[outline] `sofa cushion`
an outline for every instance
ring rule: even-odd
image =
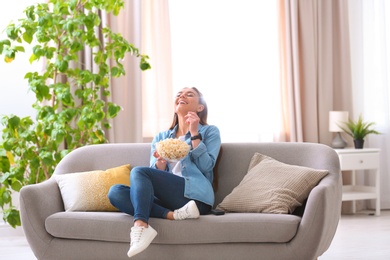
[[[203,215],[198,219],[182,221],[173,221],[164,219],[150,218],[149,224],[159,233],[152,243],[163,244],[195,244],[218,243],[240,243],[251,242],[255,243],[268,242],[284,243],[290,241],[296,234],[301,218],[297,216],[285,214],[230,213],[228,213],[222,216],[208,215]],[[129,243],[129,233],[133,223],[133,217],[124,213],[118,212],[59,212],[48,217],[45,222],[45,226],[48,233],[57,238],[90,240],[105,241],[124,242]]]
[[[111,205],[107,197],[107,194],[110,187],[115,184],[121,184],[130,185],[130,165],[128,164],[104,170],[99,170],[66,174],[54,175],[54,177],[58,184],[64,204],[64,206],[66,211],[117,211],[117,209]]]
[[[328,174],[328,170],[318,170],[306,167],[286,164],[278,161],[272,158],[259,153],[255,153],[250,162],[247,173],[238,186],[234,188],[232,192],[226,196],[223,200],[217,207],[226,211],[233,212],[284,213],[292,213],[296,207],[300,206],[308,196],[310,192],[318,183],[322,178]]]

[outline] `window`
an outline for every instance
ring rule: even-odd
[[[37,63],[31,65],[28,60],[31,54],[26,45],[26,53],[19,53],[14,61],[8,64],[4,62],[4,57],[0,56],[0,71],[1,75],[0,94],[1,98],[0,107],[0,116],[14,114],[21,117],[30,116],[35,116],[35,111],[31,106],[35,100],[33,93],[28,92],[28,82],[24,78],[25,74],[29,71],[39,70]],[[22,13],[26,7],[37,2],[36,0],[19,0],[12,3],[8,3],[6,8],[0,8],[0,33],[1,31],[0,39],[5,39],[6,35],[4,30],[11,21],[15,21],[25,15]],[[4,127],[0,124],[0,130]]]
[[[243,1],[223,0],[200,0],[196,1],[186,0],[170,0],[170,15],[172,42],[173,83],[175,92],[183,87],[196,86],[204,95],[209,107],[209,124],[217,125],[220,129],[223,142],[242,142],[273,141],[273,136],[280,119],[280,104],[279,97],[280,79],[277,7],[277,1],[269,1],[247,0]]]

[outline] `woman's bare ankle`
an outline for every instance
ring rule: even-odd
[[[137,220],[134,222],[134,226],[137,227],[148,227],[148,223],[145,222],[141,220]]]
[[[167,213],[166,218],[169,220],[174,220],[174,214],[173,216],[174,212],[172,211],[171,211]]]

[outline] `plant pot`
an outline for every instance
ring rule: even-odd
[[[354,143],[355,149],[362,149],[364,145],[364,140],[360,140],[361,139],[357,140],[354,140]]]

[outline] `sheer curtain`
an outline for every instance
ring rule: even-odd
[[[279,0],[279,6],[281,50],[282,114],[282,130],[278,139],[282,141],[303,142],[317,142],[327,144],[331,143],[332,135],[328,130],[329,110],[351,110],[351,83],[348,30],[348,12],[346,0],[334,1]]]
[[[143,121],[143,134],[145,141],[149,141],[159,132],[167,129],[171,124],[173,117],[173,102],[174,100],[172,84],[171,40],[170,29],[170,24],[168,0],[142,0],[142,48],[143,52],[150,56],[152,69],[142,73],[142,81],[143,111],[142,115]]]
[[[157,1],[149,0],[130,0],[125,2],[125,8],[120,12],[119,16],[110,16],[108,22],[113,31],[120,32],[129,42],[134,44],[143,53],[149,55],[152,69],[145,72],[141,72],[138,59],[130,56],[126,58],[124,64],[127,75],[118,79],[113,79],[111,88],[112,100],[124,108],[113,121],[113,127],[109,134],[108,139],[112,142],[148,142],[159,131],[169,127],[173,111],[173,99],[171,87],[170,34],[169,25],[168,0],[161,0]]]
[[[111,96],[113,102],[123,107],[123,109],[113,121],[112,128],[108,135],[108,140],[111,142],[142,142],[142,103],[141,72],[135,59],[129,55],[125,58],[124,67],[126,71],[126,76],[120,78],[112,79],[111,86]],[[139,1],[135,1],[126,1],[124,10],[121,10],[118,16],[109,16],[107,21],[112,30],[121,33],[125,39],[134,44],[137,48],[141,48],[141,5]]]
[[[381,177],[380,181],[381,195],[381,208],[390,208],[390,160],[388,160],[390,148],[390,141],[388,137],[390,133],[390,96],[388,75],[390,75],[390,2],[385,0],[349,0],[350,33],[351,37],[351,57],[353,81],[353,112],[350,116],[356,119],[361,113],[365,121],[372,121],[376,123],[375,128],[383,134],[379,135],[369,135],[365,143],[365,147],[373,147],[381,149]],[[364,181],[374,185],[374,179],[369,179]]]

